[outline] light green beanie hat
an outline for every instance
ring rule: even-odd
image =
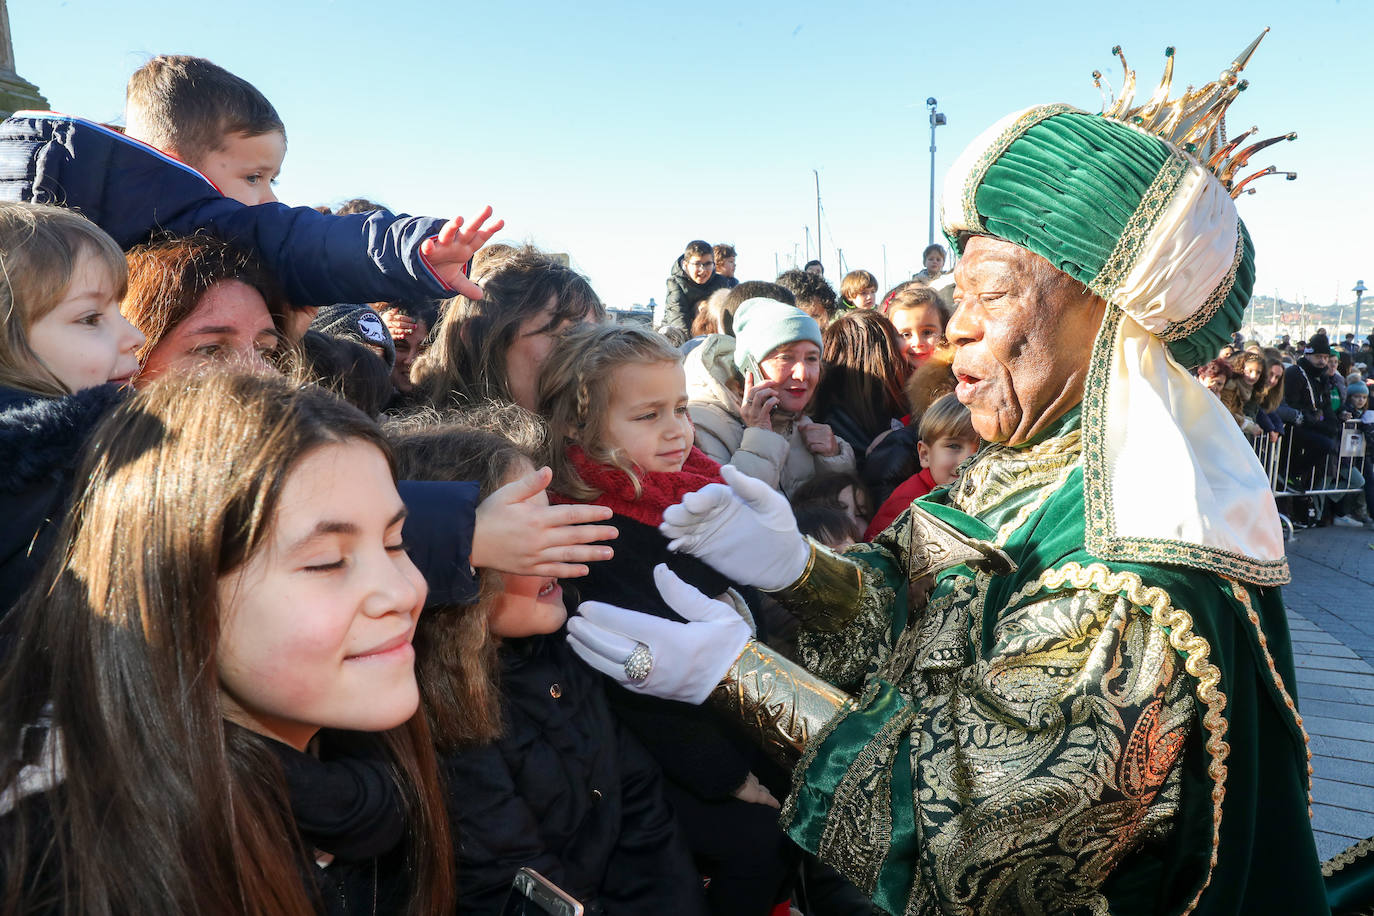
[[[771,352],[782,345],[802,340],[814,342],[818,347],[823,346],[820,326],[816,320],[798,308],[769,298],[756,297],[743,302],[735,313],[733,325],[736,341],[734,355],[735,365],[743,372],[765,359]]]

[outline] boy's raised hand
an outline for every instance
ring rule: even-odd
[[[543,494],[552,476],[549,468],[542,468],[507,484],[489,495],[477,506],[470,562],[472,566],[521,575],[569,578],[584,576],[589,572],[584,563],[608,559],[614,554],[610,547],[593,545],[597,541],[613,540],[619,533],[613,526],[589,524],[607,519],[613,514],[611,508],[593,505],[549,505]]]
[[[472,257],[493,235],[504,227],[504,220],[498,220],[489,227],[483,229],[483,224],[492,214],[492,208],[488,205],[465,230],[463,217],[456,217],[443,225],[437,235],[421,243],[420,252],[440,279],[459,294],[471,299],[477,300],[482,298],[482,290],[463,271],[464,267]]]

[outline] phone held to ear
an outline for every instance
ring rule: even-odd
[[[517,872],[509,895],[500,916],[584,916],[584,906],[552,882],[531,868],[523,867]]]
[[[746,374],[752,374],[752,381],[754,385],[758,385],[766,379],[762,372],[757,361],[753,356],[748,356],[741,370]]]

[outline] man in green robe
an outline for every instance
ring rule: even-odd
[[[986,444],[955,483],[916,503],[874,541],[837,554],[800,537],[783,498],[733,473],[666,512],[664,532],[735,580],[769,590],[801,620],[801,670],[758,645],[732,613],[659,570],[660,589],[687,624],[589,603],[569,625],[571,644],[587,662],[633,689],[696,703],[707,699],[745,721],[774,752],[797,765],[780,821],[797,842],[837,868],[890,914],[1328,914],[1309,816],[1309,751],[1293,696],[1293,657],[1279,587],[1289,576],[1269,481],[1225,408],[1186,371],[1212,357],[1239,325],[1253,285],[1253,248],[1231,198],[1243,183],[1221,146],[1214,130],[1254,44],[1215,83],[1168,103],[1167,88],[1139,108],[1125,97],[1100,116],[1053,104],[1010,114],[973,143],[953,168],[944,193],[944,230],[960,259],[955,272],[958,308],[948,327],[960,397]]]

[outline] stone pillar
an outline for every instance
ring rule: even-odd
[[[5,0],[0,0],[0,116],[7,116],[14,111],[27,109],[46,110],[49,104],[35,86],[16,74],[7,8]]]

